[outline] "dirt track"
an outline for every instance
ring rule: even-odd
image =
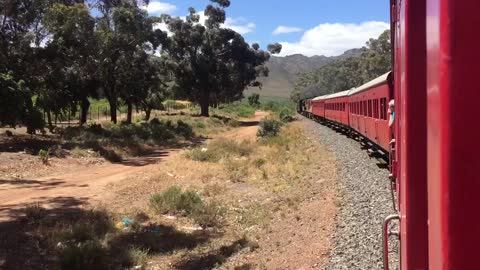
[[[163,149],[155,151],[152,155],[136,158],[128,159],[120,163],[112,163],[100,165],[92,165],[91,167],[79,169],[66,173],[62,173],[34,179],[10,180],[0,180],[0,220],[8,219],[10,216],[18,214],[16,210],[30,203],[38,202],[45,206],[56,206],[60,204],[67,206],[74,206],[86,203],[102,202],[102,199],[108,194],[109,190],[108,185],[123,180],[130,175],[137,173],[146,172],[156,167],[158,163],[170,158],[174,155],[180,154],[183,150],[175,149]],[[246,125],[241,127],[215,136],[235,139],[250,138],[254,136],[258,128],[257,124],[267,114],[263,112],[257,112],[253,118],[240,120]]]

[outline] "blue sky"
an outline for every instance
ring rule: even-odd
[[[281,55],[288,55],[296,53],[301,53],[309,56],[322,54],[328,56],[341,54],[345,50],[362,46],[371,37],[376,37],[388,27],[389,15],[389,0],[297,0],[293,1],[267,0],[231,0],[231,5],[227,10],[227,19],[225,26],[242,33],[249,42],[258,42],[263,47],[272,42],[280,42],[285,47]],[[205,6],[211,2],[207,0],[151,0],[148,10],[152,14],[165,13],[178,16],[184,16],[187,12],[188,7],[192,6],[199,12],[203,11]]]

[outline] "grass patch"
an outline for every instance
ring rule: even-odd
[[[233,117],[234,118],[245,118],[252,117],[255,113],[256,109],[247,103],[241,102],[233,102],[235,103],[226,104],[222,104],[216,109],[212,109],[215,113]]]
[[[245,157],[250,155],[254,151],[254,146],[252,142],[246,140],[241,142],[229,139],[221,138],[212,141],[205,147],[198,147],[186,152],[186,157],[193,160],[197,161],[206,162],[216,162],[224,158],[235,157]]]
[[[281,126],[281,122],[278,121],[272,118],[266,118],[260,122],[260,126],[258,131],[257,134],[258,137],[272,137],[277,136],[280,131]]]
[[[221,218],[225,213],[224,208],[217,202],[206,202],[195,192],[190,190],[184,191],[178,186],[172,186],[163,192],[152,195],[150,199],[150,206],[157,214],[171,214],[187,216],[191,218],[199,225],[205,227],[216,226]]]

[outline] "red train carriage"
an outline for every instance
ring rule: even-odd
[[[306,114],[310,116],[312,113],[312,99],[306,99],[305,102],[305,112],[308,113]]]
[[[479,154],[480,150],[479,137],[480,127],[478,118],[480,87],[478,78],[480,58],[479,48],[480,40],[478,27],[480,23],[480,0],[428,0],[426,6],[426,42],[427,60],[426,89],[424,93],[426,101],[427,167],[428,207],[429,269],[438,270],[479,269],[480,218],[478,214],[480,203],[480,178],[478,172],[480,165]]]
[[[349,92],[349,122],[351,127],[359,133],[386,151],[389,151],[389,143],[391,139],[388,123],[387,107],[392,95],[391,78],[390,73],[387,73]]]
[[[312,114],[318,119],[316,120],[323,119],[325,116],[325,97],[327,96],[320,96],[312,99]]]
[[[348,90],[336,93],[326,96],[322,96],[325,100],[325,118],[331,121],[347,126],[349,125],[349,119],[348,115],[349,107],[348,103],[349,101],[348,93],[352,90]]]

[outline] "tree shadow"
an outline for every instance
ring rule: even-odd
[[[134,266],[135,261],[130,252],[131,248],[136,248],[148,251],[150,255],[161,254],[167,254],[179,249],[190,249],[209,241],[217,234],[202,231],[194,233],[181,232],[172,226],[153,223],[144,217],[140,218],[132,217],[134,221],[127,230],[115,228],[118,218],[103,208],[85,209],[86,198],[60,197],[52,199],[39,199],[37,203],[28,206],[10,205],[0,220],[0,269],[10,270],[17,269],[33,270],[40,269],[129,269]]]
[[[227,259],[235,254],[249,245],[249,241],[245,238],[241,238],[228,245],[223,246],[217,249],[204,254],[198,255],[186,260],[181,261],[175,264],[174,263],[174,268],[180,270],[204,270],[211,269],[225,263]]]

